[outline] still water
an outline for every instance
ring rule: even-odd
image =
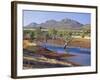
[[[64,53],[69,54],[73,54],[77,56],[67,58],[68,61],[70,61],[80,64],[84,66],[90,66],[91,64],[91,52],[90,48],[86,48],[72,47],[67,47],[65,50],[64,47],[60,46],[53,46],[49,44],[50,45],[47,44],[44,46],[41,47],[46,47],[47,49],[55,52],[59,54],[63,54]]]

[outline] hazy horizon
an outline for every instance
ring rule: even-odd
[[[77,21],[78,22],[85,25],[86,24],[90,24],[91,22],[91,14],[89,13],[82,13],[68,12],[62,12],[48,11],[37,11],[31,10],[33,11],[29,10],[24,10],[23,13],[23,26],[25,26],[31,23],[37,23],[38,24],[43,23],[49,20],[53,20],[60,21],[63,19],[67,19],[66,18]]]

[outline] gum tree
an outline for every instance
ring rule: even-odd
[[[67,32],[65,37],[64,35],[65,44],[64,47],[65,50],[67,48],[68,44],[72,41],[73,37],[72,36],[72,32]]]

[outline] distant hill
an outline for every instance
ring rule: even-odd
[[[64,18],[66,19],[62,19],[61,21],[51,20],[49,20],[45,22],[40,24],[34,23],[34,22],[29,24],[26,26],[24,26],[24,29],[31,29],[39,27],[44,28],[49,28],[62,29],[80,29],[85,26],[85,27],[89,25],[84,25],[80,23],[77,21],[67,18]]]

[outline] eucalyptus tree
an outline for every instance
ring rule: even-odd
[[[53,28],[49,29],[48,28],[48,33],[51,37],[52,39],[56,39],[55,38],[57,34],[57,30]]]
[[[72,32],[68,32],[65,34],[67,35],[62,38],[66,41],[65,42],[64,49],[66,49],[66,48],[71,41],[72,41],[73,37],[72,36]]]
[[[42,35],[46,43],[48,41],[49,37],[49,36],[48,32],[43,32],[43,34]]]
[[[36,27],[35,34],[36,39],[41,39],[42,35],[42,30],[41,29],[43,28],[39,27],[37,29]]]
[[[84,26],[83,25],[81,37],[84,38],[86,36],[90,36],[91,31],[90,24],[88,24]]]
[[[32,40],[35,38],[35,32],[33,31],[32,30],[30,35]]]

